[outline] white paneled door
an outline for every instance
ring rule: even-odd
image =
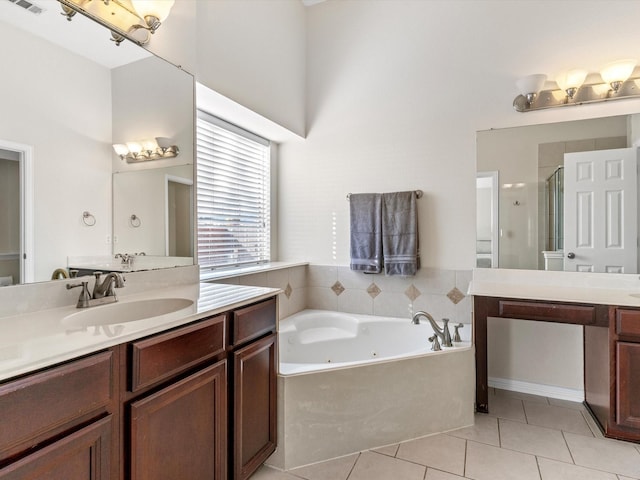
[[[614,273],[637,273],[638,200],[637,189],[637,148],[632,148],[570,153],[564,155],[565,172],[564,181],[564,271],[576,271]]]

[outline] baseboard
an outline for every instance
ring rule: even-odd
[[[508,379],[488,377],[488,386],[505,390],[542,396],[575,402],[583,402],[585,398],[584,390],[579,390],[556,386],[539,384]]]

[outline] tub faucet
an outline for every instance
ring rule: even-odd
[[[428,319],[433,329],[436,336],[442,340],[442,346],[447,347],[451,347],[453,346],[449,329],[448,325],[449,319],[444,317],[442,320],[445,325],[441,328],[433,318],[430,314],[424,311],[420,311],[415,313],[412,319],[412,324],[419,324],[420,322],[419,316],[423,316]]]

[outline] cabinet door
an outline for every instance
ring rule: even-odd
[[[223,360],[138,401],[133,402],[130,406],[130,437],[131,453],[130,464],[132,480],[226,480],[226,419],[227,415],[226,400],[226,360]]]
[[[0,469],[0,480],[106,480],[110,479],[111,426],[112,416],[109,415],[23,458]]]
[[[640,343],[616,342],[616,421],[618,425],[633,428],[640,429]]]
[[[233,453],[233,480],[247,479],[276,449],[276,334],[272,334],[249,345],[234,353],[234,375],[233,396],[234,408]]]

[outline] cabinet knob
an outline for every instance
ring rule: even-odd
[[[576,258],[575,257],[575,253],[571,252],[570,251],[567,255],[567,258],[572,259]]]

